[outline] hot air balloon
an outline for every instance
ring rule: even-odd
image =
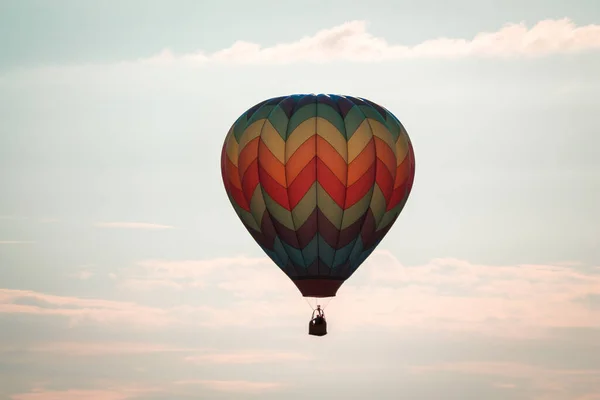
[[[293,282],[304,297],[333,298],[341,286],[376,248],[399,216],[411,192],[415,171],[414,153],[408,134],[397,118],[385,108],[366,99],[334,94],[296,94],[265,100],[250,108],[238,118],[227,133],[222,150],[221,169],[225,189],[235,211],[245,227],[268,256]],[[318,306],[319,315],[311,321],[309,334],[326,335],[326,327],[316,329],[314,322],[323,312]]]

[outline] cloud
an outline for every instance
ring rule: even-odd
[[[557,328],[600,328],[600,308],[593,306],[591,299],[600,294],[600,274],[560,265],[482,265],[456,259],[435,259],[423,265],[405,266],[390,251],[380,250],[375,252],[343,286],[326,310],[334,329],[340,331],[361,329],[365,326],[394,330],[412,328],[440,331],[471,332],[514,337],[544,337]],[[311,312],[295,286],[267,257],[238,257],[204,260],[146,260],[112,274],[112,280],[119,290],[116,294],[136,301],[122,301],[59,296],[24,290],[0,289],[0,313],[20,313],[68,318],[71,323],[120,323],[156,326],[190,325],[221,329],[227,327],[250,327],[257,328],[295,326]],[[144,305],[149,293],[160,289],[161,297],[151,296],[153,306]],[[166,288],[180,291],[178,296],[164,296]],[[160,297],[168,301],[157,303]]]
[[[157,288],[170,288],[178,290],[204,287],[217,279],[216,287],[227,291],[241,298],[252,297],[261,297],[270,292],[282,292],[281,277],[273,274],[262,274],[256,270],[272,271],[272,265],[270,259],[263,257],[226,257],[209,260],[183,260],[179,261],[165,260],[146,260],[138,262],[135,267],[120,272],[115,278],[121,279],[121,285],[129,289],[150,290]]]
[[[380,251],[364,264],[362,277],[365,282],[358,285],[349,285],[338,293],[345,298],[342,314],[351,321],[348,311],[364,308],[364,303],[377,304],[377,308],[363,317],[363,322],[396,326],[417,326],[435,329],[464,330],[475,330],[492,334],[536,335],[542,334],[550,328],[567,327],[600,327],[600,312],[580,303],[580,299],[588,294],[600,292],[600,275],[582,273],[573,268],[548,265],[528,265],[498,266],[480,265],[457,259],[436,259],[423,266],[402,266],[394,255],[385,251]]]
[[[272,305],[269,301],[260,300],[253,302],[241,301],[231,305],[213,304],[179,304],[169,307],[150,307],[133,302],[51,295],[28,290],[0,289],[0,314],[26,314],[34,316],[49,316],[66,318],[71,325],[87,323],[111,325],[118,324],[145,326],[149,328],[182,325],[201,326],[219,328],[234,326],[248,326],[256,323],[256,319],[261,319],[261,327],[280,325],[286,316],[298,316],[298,308],[290,305],[290,301]]]
[[[600,371],[593,358],[586,357],[565,361],[564,354],[576,354],[589,347],[591,354],[597,344],[592,336],[588,343],[579,336],[557,336],[556,327],[600,328],[600,312],[581,301],[582,296],[600,292],[600,274],[572,265],[485,265],[452,258],[434,259],[422,265],[404,266],[391,251],[377,250],[343,287],[327,309],[332,343],[320,350],[306,343],[306,323],[310,313],[293,284],[265,257],[236,257],[201,260],[142,260],[116,274],[112,282],[118,285],[129,280],[178,283],[182,292],[172,297],[162,289],[153,294],[143,293],[139,299],[151,300],[153,307],[133,302],[82,298],[6,289],[0,290],[0,312],[22,312],[21,306],[30,315],[54,315],[78,322],[112,323],[126,336],[125,324],[144,324],[150,330],[110,342],[110,338],[6,345],[0,358],[15,359],[35,365],[65,365],[70,375],[74,366],[95,365],[86,372],[95,386],[62,391],[39,389],[17,395],[12,399],[97,398],[146,398],[150,396],[111,383],[99,386],[92,376],[110,365],[120,365],[136,379],[151,379],[160,394],[175,399],[216,391],[235,396],[285,391],[299,374],[314,374],[318,385],[327,375],[344,373],[350,381],[366,374],[379,377],[381,388],[398,381],[419,385],[424,381],[440,383],[437,391],[454,390],[446,378],[463,374],[460,381],[474,385],[487,384],[490,391],[503,392],[505,397],[522,396],[550,400],[568,399],[593,400],[595,392],[589,388],[600,387]],[[277,378],[260,378],[260,368],[285,367]],[[115,380],[123,386],[134,379],[125,372],[114,370]],[[278,326],[269,332],[279,340],[263,339],[266,326]],[[157,381],[153,365],[169,369]],[[347,353],[348,345],[364,339],[364,344]],[[118,295],[136,296],[129,286]],[[512,340],[544,337],[544,341]],[[65,363],[56,364],[57,357],[65,357]],[[148,365],[147,353],[156,361]],[[87,335],[87,329],[71,333]]]
[[[0,245],[20,244],[32,244],[36,242],[32,241],[26,241],[8,240],[2,240],[4,241],[0,241]]]
[[[176,382],[176,384],[183,385],[200,385],[212,390],[222,392],[227,392],[242,393],[246,394],[251,393],[255,394],[280,389],[284,386],[282,383],[274,382],[261,382],[242,380],[184,380]]]
[[[24,351],[34,353],[59,354],[63,356],[81,356],[85,357],[92,356],[96,356],[119,355],[117,356],[144,354],[159,353],[189,353],[201,351],[198,349],[176,347],[169,345],[154,343],[132,342],[56,342],[38,343],[21,348],[9,347],[0,350],[4,352],[15,351]]]
[[[310,360],[313,358],[303,353],[281,352],[275,352],[264,350],[259,351],[250,351],[230,353],[217,353],[189,356],[185,358],[186,361],[198,364],[210,363],[211,364],[251,364],[278,363],[292,361],[305,361]]]
[[[357,329],[365,325],[392,329],[411,327],[439,330],[484,332],[491,335],[518,336],[545,336],[552,328],[571,327],[600,327],[600,309],[591,307],[585,300],[592,294],[600,294],[600,275],[581,272],[574,267],[555,265],[518,265],[500,266],[480,265],[457,259],[435,259],[424,265],[404,267],[390,251],[381,250],[375,252],[349,281],[345,283],[328,307],[328,314],[335,322],[336,329]],[[202,315],[200,323],[208,326],[255,325],[258,319],[262,326],[274,324],[286,324],[306,313],[301,296],[289,279],[276,268],[268,258],[249,258],[239,257],[197,261],[154,260],[141,262],[133,268],[121,271],[115,279],[129,286],[133,280],[139,288],[169,287],[197,292],[198,287],[213,291],[217,289],[231,295],[231,303],[214,307],[207,301],[198,306],[182,304],[177,310],[180,318]]]
[[[80,280],[87,280],[94,276],[95,275],[94,272],[88,270],[85,270],[75,273],[68,275],[70,276]]]
[[[151,388],[134,388],[124,387],[122,388],[117,388],[101,390],[70,389],[66,390],[47,390],[39,388],[26,393],[16,394],[11,396],[11,400],[94,400],[124,400],[136,398],[147,393],[156,391]]]
[[[126,323],[148,325],[162,325],[167,324],[173,320],[167,310],[157,308],[138,305],[134,303],[99,299],[93,299],[65,296],[52,295],[26,290],[0,289],[0,314],[25,314],[45,316],[59,316],[69,318],[72,324],[87,321],[105,323]]]
[[[600,393],[589,393],[578,397],[577,400],[600,400]]]
[[[0,353],[15,352],[25,352],[78,357],[101,356],[119,356],[164,353],[188,353],[182,360],[194,364],[233,364],[242,365],[307,361],[314,359],[305,353],[293,352],[279,352],[271,350],[248,350],[220,352],[215,350],[207,349],[175,346],[167,344],[138,342],[92,342],[88,341],[76,342],[71,341],[63,342],[48,342],[31,344],[26,346],[7,346],[0,348]]]
[[[412,373],[447,372],[474,375],[487,376],[504,379],[501,388],[515,388],[524,380],[534,387],[539,399],[563,399],[567,398],[580,399],[588,399],[593,398],[594,393],[587,393],[587,387],[600,387],[600,370],[588,369],[555,369],[542,366],[511,362],[458,362],[456,363],[445,363],[434,365],[420,366],[411,368]],[[583,391],[580,397],[573,395],[579,391]],[[496,382],[495,386],[500,385]]]
[[[14,400],[124,400],[142,398],[147,398],[148,394],[167,393],[171,396],[179,394],[186,396],[198,395],[197,389],[189,391],[190,387],[201,386],[212,391],[245,394],[258,394],[281,389],[285,386],[278,382],[267,382],[244,380],[211,380],[194,379],[190,380],[181,380],[166,384],[160,387],[151,385],[123,386],[104,385],[104,389],[83,389],[51,390],[41,387],[37,387],[26,393],[13,394],[9,399]],[[180,391],[185,387],[185,392]]]
[[[584,265],[582,262],[570,260],[565,260],[567,261],[559,261],[555,263],[552,264],[558,266],[573,267],[579,267]]]
[[[494,387],[505,389],[513,389],[517,387],[517,385],[510,383],[509,383],[498,382],[493,384]]]
[[[446,363],[431,365],[410,367],[414,373],[418,373],[434,371],[446,371],[485,375],[494,375],[506,377],[517,378],[534,377],[547,378],[550,376],[562,375],[581,376],[592,376],[600,379],[600,370],[590,370],[554,369],[533,365],[509,362],[460,362],[456,363]]]
[[[600,25],[577,26],[568,18],[555,20],[549,19],[540,21],[528,29],[524,22],[507,24],[495,32],[480,32],[470,39],[458,38],[440,38],[428,40],[412,46],[388,43],[386,39],[375,36],[368,32],[366,21],[351,21],[335,27],[322,30],[311,36],[307,36],[293,42],[277,44],[269,47],[264,47],[256,43],[237,41],[230,47],[208,54],[201,51],[189,54],[175,55],[167,48],[157,55],[141,61],[153,64],[168,64],[177,62],[193,64],[220,63],[247,64],[285,64],[303,62],[321,63],[338,61],[365,62],[369,63],[404,59],[439,58],[488,57],[500,58],[513,57],[536,57],[596,50],[600,49]]]
[[[130,229],[160,230],[163,229],[173,229],[173,226],[165,225],[150,223],[128,222],[102,222],[94,224],[96,227],[105,228]]]

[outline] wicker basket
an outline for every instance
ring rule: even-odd
[[[321,323],[315,323],[314,319],[309,322],[309,335],[319,336],[323,336],[327,334],[327,323],[324,319]]]

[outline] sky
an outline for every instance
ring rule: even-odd
[[[186,0],[153,1],[0,0],[0,399],[23,400],[331,399],[600,400],[600,143],[600,11],[596,0],[458,1],[234,1],[206,2]],[[306,334],[311,309],[293,284],[264,254],[243,227],[227,199],[220,175],[221,145],[230,126],[241,113],[261,100],[290,93],[340,93],[369,99],[391,110],[405,126],[414,146],[416,165],[415,185],[405,208],[386,238],[326,307],[329,335],[315,338]]]

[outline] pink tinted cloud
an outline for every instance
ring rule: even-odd
[[[182,304],[172,307],[150,307],[130,302],[51,295],[27,290],[0,289],[0,314],[25,314],[41,316],[50,316],[66,318],[72,324],[89,323],[108,324],[144,325],[149,328],[162,326],[193,325],[212,327],[245,326],[256,324],[257,319],[261,319],[261,325],[268,326],[277,325],[284,317],[297,314],[297,310],[285,303],[277,303],[273,304],[267,301],[259,300],[254,302],[242,301],[229,306],[216,307],[205,305],[192,305]],[[32,304],[21,304],[25,301]]]
[[[600,294],[600,275],[583,273],[569,267],[549,265],[529,265],[495,266],[474,264],[464,260],[448,259],[435,259],[423,266],[403,266],[391,252],[381,251],[375,253],[356,274],[364,283],[354,285],[350,281],[344,295],[353,300],[369,299],[372,295],[381,300],[398,296],[398,301],[393,302],[394,308],[405,312],[416,311],[424,317],[429,314],[433,317],[453,319],[465,322],[490,318],[515,320],[520,318],[522,323],[540,324],[550,326],[600,326],[600,320],[592,318],[599,313],[580,301],[582,297],[591,294]],[[384,301],[384,309],[391,311]]]
[[[600,294],[600,275],[582,273],[575,268],[558,265],[514,265],[502,266],[480,265],[457,259],[435,259],[425,265],[405,266],[389,251],[382,250],[374,253],[349,281],[345,283],[327,308],[338,329],[356,329],[365,324],[390,328],[413,327],[436,329],[479,331],[499,335],[535,336],[544,334],[550,327],[600,327],[600,310],[592,308],[582,299],[591,294]],[[231,305],[219,309],[214,307],[183,305],[177,309],[179,317],[196,318],[199,324],[210,326],[243,326],[256,325],[260,320],[260,326],[287,323],[297,318],[306,318],[307,309],[301,296],[289,279],[267,258],[247,258],[239,257],[199,261],[166,261],[156,260],[141,263],[131,271],[123,271],[121,278],[128,279],[132,276],[151,285],[161,282],[165,285],[179,284],[183,289],[202,286],[219,288],[233,294],[235,300]]]
[[[512,383],[498,382],[497,382],[493,384],[494,387],[504,389],[513,389],[517,387],[517,385]]]
[[[10,398],[12,400],[125,400],[138,398],[148,393],[157,391],[159,389],[153,388],[125,387],[117,387],[106,389],[78,389],[56,390],[48,390],[40,388],[36,388],[26,393],[13,394]]]
[[[259,351],[247,351],[239,352],[217,353],[201,354],[185,357],[186,361],[198,364],[252,364],[275,363],[305,361],[312,360],[312,357],[306,354],[293,352],[276,352],[265,350]]]
[[[408,327],[442,330],[481,332],[494,335],[531,337],[545,335],[551,327],[600,327],[600,310],[591,306],[585,299],[600,292],[600,274],[584,273],[573,267],[557,265],[514,265],[500,266],[480,265],[457,259],[435,259],[425,265],[405,266],[389,251],[382,250],[374,253],[349,281],[345,283],[326,310],[337,330],[356,330],[365,324],[392,329]],[[239,327],[297,326],[298,321],[308,318],[311,311],[291,281],[266,257],[249,258],[242,256],[209,260],[146,260],[113,276],[116,284],[134,281],[145,290],[169,287],[201,293],[198,288],[219,289],[233,296],[226,306],[203,300],[199,303],[182,303],[169,308],[149,307],[129,302],[50,295],[31,291],[0,289],[0,313],[21,313],[62,316],[73,322],[90,321],[104,323],[118,322],[144,324],[149,326],[181,324],[197,325],[214,328]],[[132,295],[132,286],[128,286],[125,295]]]
[[[583,395],[576,398],[576,400],[600,400],[600,393],[590,393]]]
[[[100,299],[94,299],[65,296],[51,295],[28,290],[0,289],[0,313],[13,314],[25,314],[49,316],[59,316],[68,318],[73,323],[88,321],[107,323],[128,323],[148,325],[163,325],[169,323],[172,319],[167,310],[151,307],[142,306],[134,303]],[[21,304],[22,300],[35,303],[36,304]]]
[[[122,393],[114,391],[98,390],[86,390],[68,389],[70,390],[58,391],[36,391],[18,394],[11,396],[11,400],[80,400],[84,399],[89,400],[124,400],[133,398],[137,396],[127,393]]]
[[[209,349],[184,347],[178,347],[166,344],[137,342],[51,342],[39,343],[17,348],[13,346],[0,348],[0,352],[13,351],[26,351],[32,353],[80,357],[99,356],[119,356],[160,353],[185,353],[184,361],[194,364],[257,364],[308,361],[314,358],[306,353],[292,352],[281,352],[270,350],[249,350],[222,352]]]
[[[566,400],[590,398],[600,392],[600,370],[594,369],[554,369],[541,366],[510,362],[456,362],[412,367],[411,372],[422,374],[433,372],[450,372],[471,375],[483,375],[503,379],[503,388],[511,388],[519,386],[518,382],[527,381],[536,391],[536,399],[559,400]],[[587,388],[580,397],[573,393],[581,392],[582,388]],[[597,388],[598,390],[590,390],[588,388]],[[494,386],[498,386],[497,382]]]
[[[175,382],[176,384],[183,385],[200,385],[214,391],[235,393],[246,394],[251,393],[255,394],[282,389],[284,385],[278,382],[262,382],[243,380],[187,380]]]
[[[194,348],[185,348],[156,343],[132,342],[48,342],[31,345],[19,350],[37,353],[60,354],[64,356],[92,356],[146,354],[155,353],[191,353],[200,351],[200,349]]]

